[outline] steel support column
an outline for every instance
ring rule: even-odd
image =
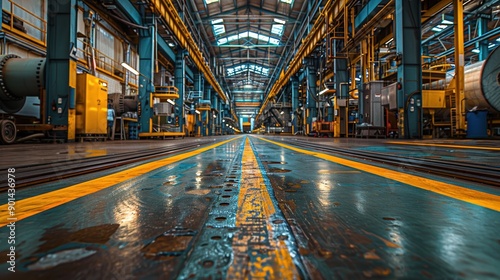
[[[307,74],[307,98],[306,107],[307,109],[306,114],[307,118],[306,125],[306,130],[305,132],[307,136],[311,132],[312,128],[313,119],[317,119],[317,104],[316,100],[317,98],[316,94],[317,90],[316,87],[317,77],[316,70],[314,66],[309,66],[306,68]]]
[[[347,58],[337,58],[337,47],[341,50],[343,44],[338,45],[337,40],[334,40],[332,48],[333,48],[333,55],[334,59],[333,64],[333,73],[335,73],[333,80],[334,82],[336,93],[336,102],[335,107],[339,107],[337,102],[340,100],[345,100],[345,103],[348,104],[349,94],[349,77],[348,62]],[[341,115],[342,110],[339,108],[337,116],[334,116],[334,120],[336,121],[335,128],[335,137],[340,136],[342,127],[345,126],[346,130],[346,136],[348,133],[348,118]],[[345,114],[348,114],[348,105],[345,109]],[[341,124],[342,120],[346,123]],[[336,108],[331,108],[334,110]]]
[[[484,60],[488,57],[489,51],[489,43],[487,38],[486,40],[479,41],[477,45],[477,46],[479,50],[479,61],[483,61]],[[478,20],[478,29],[477,35],[480,36],[488,32],[488,26],[489,20],[488,18],[480,17]]]
[[[185,50],[179,49],[176,55],[175,68],[174,72],[175,78],[174,80],[175,86],[178,90],[179,94],[179,98],[176,101],[176,110],[175,115],[176,123],[178,126],[180,132],[185,132],[184,128],[185,120],[184,104],[185,86],[185,73],[186,65],[184,57],[186,54]]]
[[[46,94],[44,102],[46,105],[44,109],[46,118],[44,122],[68,129],[58,132],[58,136],[62,137],[66,140],[71,141],[75,139],[76,121],[75,102],[76,98],[76,37],[77,13],[76,0],[61,1],[51,0],[48,3],[47,45],[46,74]]]
[[[292,76],[291,79],[291,87],[292,109],[292,119],[293,121],[292,134],[294,134],[302,129],[299,126],[299,119],[301,119],[301,116],[302,112],[299,107],[299,100],[298,85],[299,87],[298,79],[296,76]]]
[[[465,60],[464,55],[464,29],[463,0],[453,0],[455,31],[454,29],[455,59],[455,89],[454,100],[451,111],[453,126],[456,130],[451,132],[458,134],[465,131],[465,111],[462,102],[464,99],[464,88],[465,84],[464,73]],[[456,112],[452,111],[456,108]]]
[[[198,93],[200,97],[199,101],[198,99],[198,104],[196,104],[195,108],[200,105],[201,100],[206,100],[205,96],[204,87],[204,81],[202,73],[201,74],[199,70],[195,69],[194,74],[194,91]],[[201,136],[205,136],[206,132],[205,121],[207,116],[206,111],[200,111],[199,117],[198,115],[197,118],[197,126],[198,130],[197,134]]]
[[[396,48],[398,56],[398,81],[402,87],[397,94],[397,98],[399,114],[399,135],[407,139],[414,138],[421,138],[423,126],[422,121],[423,114],[421,104],[422,104],[421,97],[422,73],[421,64],[421,47],[416,47],[421,45],[421,0],[398,0],[395,2],[396,38]]]
[[[140,59],[139,64],[139,92],[138,99],[139,97],[140,114],[138,114],[139,132],[152,132],[152,123],[153,111],[150,102],[150,93],[155,91],[152,79],[154,66],[154,57],[155,39],[156,31],[153,25],[146,30],[141,30],[139,38],[139,55]]]

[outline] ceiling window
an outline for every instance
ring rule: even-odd
[[[239,35],[235,34],[237,35],[232,35],[228,37],[227,38],[227,39],[229,42],[239,39]]]
[[[291,5],[293,1],[294,0],[280,0],[280,2],[286,3]],[[208,0],[207,1],[208,3]]]
[[[250,31],[249,33],[249,37],[256,39],[258,39],[258,34],[254,32]]]
[[[225,26],[223,24],[223,19],[216,19],[211,21],[214,33],[217,36],[221,34],[225,33]]]
[[[274,24],[272,26],[271,33],[277,34],[278,36],[282,36],[284,28],[285,21],[284,21],[280,19],[275,18],[274,20]]]
[[[241,33],[218,39],[217,42],[218,45],[222,45],[239,39],[252,38],[262,41],[269,44],[278,45],[280,44],[280,40],[273,37],[265,36],[267,35],[258,34],[254,32],[250,31],[246,31]]]
[[[242,64],[229,68],[227,68],[227,76],[231,76],[243,73],[243,72],[250,71],[254,73],[267,76],[268,74],[269,76],[269,68],[265,67],[261,65],[253,64]]]
[[[280,40],[271,37],[269,40],[269,43],[274,45],[278,45],[280,44]]]
[[[217,40],[217,44],[220,45],[227,43],[228,41],[226,37],[222,38]]]
[[[219,0],[205,0],[205,3],[208,4],[219,2]]]

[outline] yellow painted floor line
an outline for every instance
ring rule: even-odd
[[[467,145],[456,145],[450,144],[430,143],[425,143],[405,142],[391,141],[385,143],[390,144],[404,145],[423,146],[433,146],[450,148],[461,149],[466,149],[483,150],[500,151],[500,148],[496,147],[473,146]]]
[[[239,231],[235,233],[232,244],[234,260],[228,270],[227,276],[232,279],[299,279],[300,277],[297,269],[294,264],[289,251],[285,243],[274,236],[270,218],[276,211],[273,204],[265,183],[256,158],[247,138],[244,149],[242,163],[242,173],[238,203],[238,209],[236,217],[236,226]]]
[[[415,187],[437,193],[449,197],[477,205],[486,208],[500,212],[500,196],[482,192],[459,186],[417,176],[379,167],[374,166],[321,153],[302,149],[266,139],[260,137],[259,139],[291,150],[313,156],[333,162],[369,173],[373,174],[392,180],[396,181]]]
[[[42,194],[34,197],[27,198],[22,200],[16,201],[15,206],[14,216],[11,216],[8,210],[8,204],[0,205],[0,228],[12,221],[8,218],[16,217],[16,222],[69,202],[79,198],[99,191],[110,187],[117,184],[142,175],[156,169],[185,159],[202,153],[206,151],[217,147],[239,138],[238,137],[195,150],[138,166],[112,174],[101,177],[61,189]]]

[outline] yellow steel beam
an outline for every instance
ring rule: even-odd
[[[239,119],[235,113],[234,110],[231,110],[232,116],[233,116],[235,121],[238,122],[239,120]]]
[[[340,14],[344,12],[344,6],[348,0],[336,0],[338,1],[329,0],[324,7],[324,8],[316,20],[308,36],[303,40],[301,45],[296,53],[289,66],[284,73],[282,72],[279,78],[273,86],[262,105],[257,118],[263,113],[268,102],[287,84],[291,76],[298,72],[302,66],[303,59],[310,55],[318,43],[326,37],[328,28],[325,23],[328,17],[328,22],[334,22]]]
[[[442,0],[434,5],[434,6],[424,12],[425,11],[421,11],[423,12],[421,18],[423,23],[428,20],[428,19],[444,9],[452,3],[452,0]]]
[[[238,107],[258,107],[262,104],[259,102],[235,102],[235,106]]]
[[[202,72],[207,80],[212,86],[224,102],[227,103],[227,99],[221,87],[215,78],[205,61],[202,54],[187,28],[180,17],[171,0],[151,0],[153,7],[163,18],[178,40],[181,46],[186,49],[196,65]]]
[[[456,127],[457,131],[465,131],[465,120],[463,116],[465,111],[462,105],[462,100],[464,100],[464,87],[465,83],[464,74],[464,67],[465,63],[464,52],[464,33],[463,10],[463,0],[455,0],[453,1],[455,28],[454,32],[455,54],[455,98],[457,114],[456,123]]]

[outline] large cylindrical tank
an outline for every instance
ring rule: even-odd
[[[466,109],[470,109],[476,106],[478,110],[486,109],[491,112],[500,112],[500,47],[496,47],[489,55],[486,60],[466,67],[465,72],[465,83],[464,92],[466,100]]]
[[[41,91],[45,86],[45,76],[44,72],[45,64],[45,58],[37,58],[23,59],[16,55],[10,54],[0,56],[0,109],[7,113],[15,113],[22,109],[26,101],[26,97],[31,96],[39,96]]]
[[[496,112],[500,112],[500,47],[496,47],[489,55],[486,60],[475,63],[464,67],[464,82],[465,109],[469,110],[475,107],[479,110],[487,110],[494,113]],[[438,81],[423,85],[423,89],[446,89],[453,80],[453,72],[450,72],[447,79]]]

